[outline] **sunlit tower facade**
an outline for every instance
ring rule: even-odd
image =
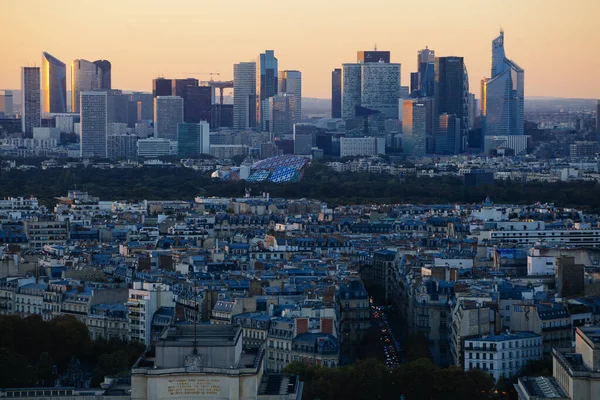
[[[42,52],[42,113],[67,113],[66,83],[66,64],[46,52]]]
[[[72,61],[71,70],[71,112],[75,113],[79,113],[80,109],[80,93],[83,91],[87,91],[103,89],[103,70],[95,64],[89,61],[81,59],[77,59]]]

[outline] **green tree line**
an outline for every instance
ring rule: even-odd
[[[558,182],[554,183],[536,182],[496,181],[494,185],[472,188],[465,187],[461,178],[453,176],[427,177],[408,176],[404,177],[364,172],[354,173],[338,173],[319,162],[314,162],[306,170],[301,182],[284,184],[264,183],[248,183],[244,181],[223,182],[211,179],[209,174],[186,168],[171,168],[151,167],[124,169],[97,169],[93,168],[33,170],[9,170],[0,172],[0,193],[4,196],[35,196],[48,205],[53,205],[56,197],[65,195],[67,191],[76,187],[104,200],[118,199],[136,201],[145,199],[156,200],[192,199],[196,196],[243,196],[246,188],[250,188],[253,194],[268,192],[274,197],[299,198],[313,198],[328,202],[332,205],[345,204],[356,204],[365,202],[430,204],[437,203],[477,203],[489,196],[497,203],[531,204],[538,201],[554,203],[559,206],[569,206],[585,209],[600,210],[600,183],[584,181]]]
[[[0,316],[0,387],[54,386],[54,381],[65,374],[72,359],[79,360],[83,369],[88,371],[92,376],[92,384],[96,386],[103,381],[105,375],[127,373],[146,347],[138,343],[125,343],[119,340],[91,340],[87,326],[71,316],[62,316],[45,322],[38,314],[24,318],[14,315]]]
[[[495,396],[494,382],[491,376],[480,370],[465,371],[458,367],[440,368],[427,359],[422,359],[398,365],[394,370],[389,370],[381,363],[373,359],[365,359],[348,366],[337,368],[329,368],[318,366],[310,366],[298,362],[294,362],[287,366],[284,372],[288,374],[297,374],[304,383],[303,398],[325,400],[357,400],[392,399],[419,400],[425,399],[430,400],[478,400],[489,399]]]

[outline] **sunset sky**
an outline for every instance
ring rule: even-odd
[[[46,51],[68,64],[74,59],[108,59],[112,64],[113,89],[151,91],[151,79],[160,75],[171,78],[186,77],[192,72],[220,72],[218,79],[232,79],[234,62],[253,60],[265,49],[274,49],[281,69],[297,69],[303,72],[303,96],[308,97],[330,98],[331,70],[346,62],[355,62],[357,50],[371,49],[376,43],[379,50],[391,50],[393,62],[402,62],[402,85],[409,85],[410,72],[416,70],[416,52],[427,45],[436,51],[437,56],[464,56],[469,73],[471,89],[479,99],[479,80],[490,73],[490,42],[498,33],[501,26],[504,30],[507,55],[525,70],[525,96],[548,96],[600,98],[600,0],[422,0],[279,0],[102,0],[0,0],[0,37],[4,38],[0,60],[0,89],[18,89],[20,85],[20,66],[40,65],[42,51]],[[208,80],[210,75],[196,75],[199,80]]]

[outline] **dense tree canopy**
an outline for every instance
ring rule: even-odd
[[[337,173],[317,160],[306,170],[302,182],[284,184],[262,183],[248,183],[244,181],[224,182],[212,180],[209,174],[182,167],[150,167],[126,169],[99,169],[93,168],[33,170],[12,170],[0,172],[0,192],[4,196],[25,196],[34,195],[49,205],[54,204],[54,197],[65,195],[67,191],[76,187],[104,200],[120,199],[127,200],[160,199],[191,199],[197,195],[218,196],[242,196],[247,187],[255,194],[268,191],[272,197],[303,198],[315,198],[334,204],[354,204],[363,202],[392,203],[480,203],[487,195],[497,202],[519,203],[552,202],[558,205],[594,209],[600,209],[600,183],[579,181],[558,183],[498,181],[493,185],[479,188],[466,188],[459,177],[447,176],[430,178],[409,176],[402,178],[390,175],[364,172],[356,173]]]
[[[97,386],[105,376],[129,371],[132,365],[144,350],[144,346],[137,343],[124,343],[120,341],[91,340],[87,326],[71,316],[63,316],[44,322],[40,316],[34,315],[24,318],[14,315],[0,316],[0,387],[53,386],[55,380],[64,374],[73,358],[78,359],[84,368],[88,370],[93,377],[92,383]]]
[[[433,364],[430,360],[422,359],[400,365],[392,371],[388,370],[383,364],[373,359],[361,360],[350,366],[338,368],[328,368],[317,366],[309,366],[296,362],[290,364],[284,372],[291,374],[298,374],[304,383],[303,398],[312,399],[328,400],[399,399],[403,395],[406,400],[421,399],[435,400],[440,399],[461,400],[465,399],[476,400],[489,399],[494,385],[493,379],[486,373],[476,370],[466,372],[457,367],[442,369]]]

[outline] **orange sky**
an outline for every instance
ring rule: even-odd
[[[47,51],[68,64],[75,58],[110,60],[113,66],[112,78],[115,89],[151,91],[151,79],[159,75],[167,77],[185,77],[187,72],[220,72],[219,79],[232,79],[233,63],[254,59],[264,49],[274,49],[281,69],[297,69],[303,71],[303,96],[330,98],[330,71],[342,63],[355,61],[356,51],[376,47],[392,51],[392,61],[402,63],[402,85],[409,85],[409,74],[416,69],[416,52],[427,44],[438,56],[463,55],[469,71],[471,90],[479,97],[479,80],[489,75],[491,42],[502,26],[505,31],[507,55],[525,69],[525,96],[550,96],[600,98],[600,0],[406,0],[170,0],[0,0],[0,35],[3,39],[0,61],[0,88],[17,89],[20,85],[20,66],[40,64],[42,51]],[[199,75],[199,79],[208,81],[209,75]]]

